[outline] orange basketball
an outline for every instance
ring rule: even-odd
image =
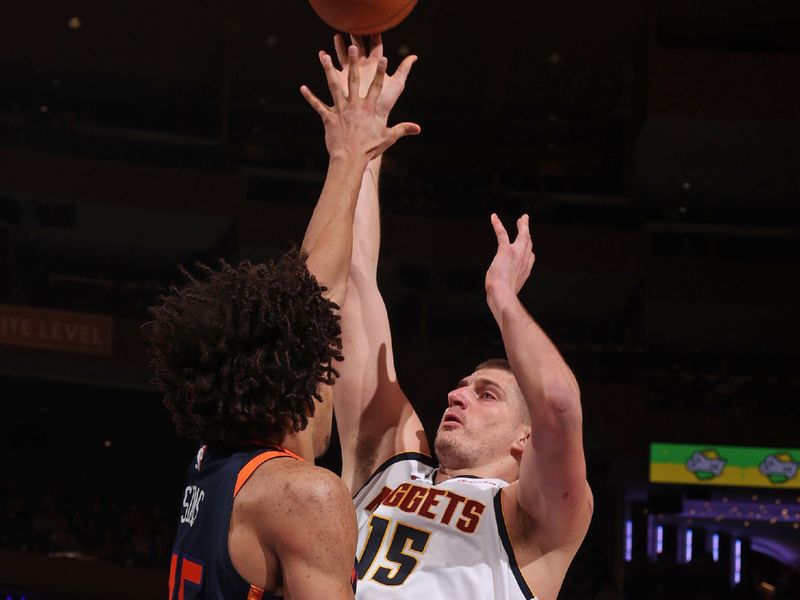
[[[312,7],[319,16],[329,25],[338,31],[360,35],[366,35],[385,31],[397,25],[407,17],[416,4],[418,0],[309,0]]]

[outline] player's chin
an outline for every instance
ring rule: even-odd
[[[436,455],[441,462],[451,456],[455,453],[458,454],[458,450],[461,446],[460,441],[454,431],[441,430],[441,427],[434,440],[434,448]]]
[[[435,439],[435,444],[449,447],[457,443],[459,427],[454,427],[447,423],[442,423],[437,431]]]
[[[324,439],[320,445],[314,449],[315,451],[315,458],[320,458],[328,452],[330,445],[331,440],[331,436],[329,433]]]

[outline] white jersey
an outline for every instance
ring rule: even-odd
[[[357,574],[359,578],[356,595],[359,600],[387,599],[422,600],[448,599],[469,600],[505,599],[512,600],[537,600],[517,566],[506,529],[500,504],[501,489],[509,484],[501,480],[461,476],[434,484],[435,467],[431,458],[417,453],[404,453],[389,459],[375,472],[354,498],[359,529]]]

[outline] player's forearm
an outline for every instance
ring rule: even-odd
[[[586,504],[586,469],[583,446],[582,419],[579,389],[573,374],[552,342],[526,311],[516,296],[511,294],[490,299],[491,310],[500,325],[508,359],[527,404],[533,429],[529,448],[524,452],[520,469],[519,503],[530,514],[549,514],[552,518],[545,528],[560,542],[572,535],[577,523],[582,522],[576,517]]]
[[[577,382],[572,372],[550,339],[528,313],[512,290],[498,291],[489,291],[487,298],[491,310],[500,328],[508,359],[528,406],[533,422],[543,425],[547,423],[558,427],[581,421],[580,393]]]
[[[376,275],[380,240],[379,217],[378,182],[380,163],[380,158],[370,162],[363,174],[353,223],[353,249],[345,302],[340,313],[343,338],[348,359],[339,367],[340,376],[334,389],[334,404],[345,456],[350,449],[351,435],[356,430],[364,404],[375,395],[378,385],[378,350],[389,337],[388,318],[377,286]]]
[[[302,248],[308,255],[308,268],[327,289],[326,296],[340,305],[344,302],[353,246],[353,227],[356,205],[362,177],[366,166],[366,157],[334,157],[330,159],[327,176],[318,202],[313,213],[304,237]]]
[[[353,281],[357,286],[362,284],[362,280],[374,283],[376,278],[380,247],[380,224],[379,183],[381,156],[369,162],[363,174],[354,220],[353,233],[354,244],[352,256],[352,271]]]

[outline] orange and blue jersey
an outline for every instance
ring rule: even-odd
[[[234,567],[228,549],[229,527],[234,500],[238,492],[257,468],[265,462],[280,457],[301,458],[283,448],[268,446],[245,449],[235,449],[204,446],[198,452],[196,460],[189,467],[186,486],[183,494],[180,518],[170,563],[169,600],[273,600],[279,598],[245,581]]]

